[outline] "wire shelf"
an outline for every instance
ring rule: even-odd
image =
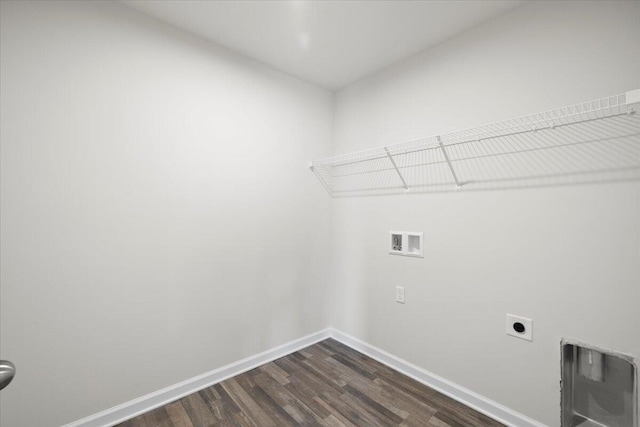
[[[332,197],[343,197],[466,190],[474,190],[632,180],[640,180],[640,89],[627,93],[460,131],[403,143],[315,160],[309,166]]]

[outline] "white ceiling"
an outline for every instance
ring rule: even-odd
[[[437,44],[484,21],[492,18],[522,3],[514,0],[486,1],[281,1],[214,1],[192,0],[120,0],[123,4],[271,66],[288,74],[330,90],[337,90],[396,62]]]

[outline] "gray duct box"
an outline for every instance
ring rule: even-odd
[[[599,348],[582,343],[563,340],[561,344],[562,358],[562,381],[561,385],[562,427],[638,427],[638,387],[637,368],[632,357]]]

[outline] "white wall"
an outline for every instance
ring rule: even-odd
[[[10,387],[2,391],[0,424],[4,427],[61,425],[324,328],[330,323],[324,314],[331,207],[325,192],[305,166],[308,159],[330,155],[332,108],[331,94],[174,30],[116,3],[98,2],[1,2],[1,314],[2,358],[15,361],[19,372]]]
[[[334,200],[334,311],[333,326],[548,425],[559,426],[560,338],[572,337],[640,357],[640,186],[637,182],[567,187],[343,199]],[[334,117],[334,150],[337,154],[444,133],[640,88],[640,2],[532,2],[337,93]],[[424,231],[425,260],[388,256],[388,230]],[[505,316],[508,312],[534,318],[534,343],[505,336]],[[394,303],[394,285],[405,286],[406,305]]]
[[[18,364],[18,376],[0,398],[0,426],[56,426],[99,411],[325,327],[332,325],[549,425],[559,425],[559,338],[569,336],[640,357],[640,184],[634,183],[519,190],[331,200],[305,167],[306,160],[329,155],[333,130],[336,154],[436,134],[640,88],[640,3],[585,2],[530,3],[336,94],[324,92],[163,25],[116,4],[103,2],[0,2],[0,108],[1,356]],[[425,260],[387,256],[388,230],[425,231]],[[506,311],[534,318],[534,343],[513,339],[503,334]],[[393,286],[405,285],[407,304],[393,302]],[[335,257],[326,258],[332,241]]]

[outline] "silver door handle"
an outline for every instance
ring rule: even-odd
[[[0,390],[4,389],[11,382],[15,375],[16,369],[14,364],[8,361],[4,360],[0,360]]]

